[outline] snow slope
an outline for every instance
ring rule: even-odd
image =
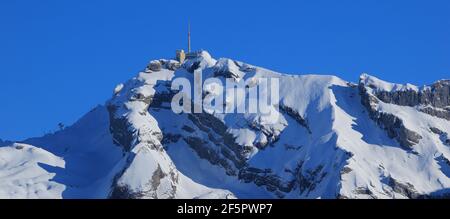
[[[65,164],[64,160],[42,149],[29,145],[16,143],[12,145],[0,148],[0,197],[5,198],[50,198],[61,197],[62,192],[65,190],[65,185],[52,181],[51,180],[56,174],[47,171],[47,167],[58,167],[63,168]]]
[[[181,64],[173,60],[154,60],[134,78],[115,87],[112,98],[82,117],[77,123],[57,133],[24,141],[26,150],[16,149],[19,144],[0,148],[0,197],[15,198],[255,198],[422,198],[445,197],[449,196],[450,178],[450,122],[447,118],[448,104],[447,81],[443,80],[428,86],[403,85],[386,82],[364,73],[356,85],[334,76],[320,75],[287,75],[226,58],[213,59],[207,51],[201,51]],[[268,109],[271,114],[253,113],[226,113],[214,110],[212,106],[202,113],[173,113],[170,102],[177,91],[171,90],[171,82],[182,77],[193,83],[195,70],[202,70],[203,80],[207,79],[204,94],[214,95],[225,94],[223,102],[217,104],[227,110],[233,109],[229,94],[233,91],[224,86],[226,82],[245,83],[249,87],[257,86],[261,78],[278,79],[280,103],[271,103]],[[237,95],[252,100],[248,90]],[[267,89],[260,89],[260,94],[273,93]],[[243,102],[237,106],[251,107],[249,103]]]

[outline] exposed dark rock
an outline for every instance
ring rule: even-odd
[[[366,187],[357,187],[357,189],[356,187],[354,191],[353,189],[353,193],[358,194],[366,195],[371,196],[373,195],[373,192],[369,189]]]
[[[417,91],[413,90],[393,91],[390,92],[386,91],[379,91],[375,93],[375,96],[382,101],[386,103],[390,103],[403,106],[409,106],[413,107],[424,106],[419,108],[420,111],[428,114],[434,116],[445,119],[450,120],[450,111],[446,110],[446,107],[450,106],[450,80],[442,80],[433,84],[428,88]]]
[[[219,67],[215,66],[214,72],[214,76],[217,77],[217,76],[221,76],[225,78],[232,78],[236,79],[238,78],[242,78],[243,76],[242,72],[237,71],[234,69],[239,69],[239,63],[233,60],[225,59],[221,60],[219,60],[218,63],[225,63],[224,65]]]
[[[111,199],[138,199],[143,196],[142,195],[134,193],[127,187],[129,186],[117,186],[113,187],[112,191],[109,197]]]
[[[430,127],[430,130],[434,133],[440,135],[442,135],[444,132],[439,129],[434,127]]]
[[[181,129],[189,133],[194,133],[200,131],[205,132],[209,138],[206,140],[193,136],[182,136],[164,132],[163,145],[172,142],[176,142],[181,138],[203,159],[207,160],[212,164],[222,166],[228,175],[237,175],[240,168],[241,168],[245,165],[246,155],[253,148],[243,147],[235,143],[235,139],[231,134],[227,132],[227,127],[218,119],[212,115],[205,113],[196,114],[188,114],[188,119],[192,121],[196,128],[190,126],[184,125]],[[174,93],[164,93],[162,94],[156,94],[152,100],[151,107],[152,109],[159,108],[165,103],[170,103]]]
[[[229,156],[228,152],[223,151],[221,152],[225,152],[222,157],[220,152],[215,150],[210,146],[208,142],[196,137],[185,137],[184,140],[197,154],[200,158],[207,160],[212,164],[222,166],[225,170],[227,175],[236,176],[237,174],[237,169],[224,157]]]
[[[225,78],[235,78],[235,79],[240,77],[239,74],[235,73],[231,72],[233,71],[228,71],[218,70],[220,71],[216,71],[214,75],[215,77],[222,76]]]
[[[267,142],[261,143],[257,143],[253,146],[255,146],[259,149],[264,149],[266,146],[271,145],[273,146],[279,139],[279,135],[282,133],[278,133],[274,132],[274,130],[267,126],[263,125],[256,121],[251,121],[253,122],[248,122],[249,129],[250,128],[254,130],[260,131],[266,136]]]
[[[302,126],[306,128],[310,134],[312,133],[307,121],[307,120],[302,117],[298,112],[291,108],[282,104],[281,103],[280,108],[279,106],[280,110],[286,113],[286,114],[290,116],[295,120]]]
[[[113,137],[113,139],[114,143],[123,147],[125,151],[129,151],[131,149],[131,145],[133,138],[133,133],[132,133],[128,130],[129,124],[126,118],[115,118],[115,113],[117,109],[116,106],[112,105],[108,105],[107,108],[109,112],[110,127],[110,131]]]
[[[351,199],[349,197],[341,194],[337,194],[336,197],[336,199]]]
[[[186,69],[188,72],[193,73],[194,73],[195,70],[201,67],[200,66],[201,61],[196,61],[194,62],[190,65],[189,66],[187,62],[186,62],[181,66]]]
[[[141,191],[137,192],[133,191],[126,185],[116,185],[114,186],[110,195],[109,198],[114,199],[135,199],[150,198],[157,199],[159,198],[156,192],[160,184],[162,178],[167,177],[167,176],[162,170],[160,166],[158,165],[157,169],[154,171],[151,180],[148,184],[150,185],[148,191]],[[170,199],[171,199],[175,197],[176,186],[172,186],[171,192],[168,197],[164,197]]]
[[[419,108],[420,111],[430,115],[433,116],[444,119],[449,120],[450,120],[450,111],[442,109],[437,109],[430,107],[422,107],[424,108]]]
[[[377,113],[379,114],[375,117],[378,124],[382,126],[387,132],[389,137],[397,139],[398,142],[404,147],[409,148],[418,143],[422,137],[418,134],[415,132],[410,130],[405,127],[402,120],[395,116],[391,114],[385,113]]]
[[[439,135],[439,137],[443,144],[446,145],[450,146],[450,140],[448,136],[448,133],[444,132],[443,131],[439,129],[434,127],[430,127],[431,132],[435,133],[435,134]]]
[[[129,185],[119,185],[117,182],[122,174],[125,172],[126,168],[125,169],[124,167],[121,171],[114,176],[113,183],[111,186],[111,191],[108,197],[108,198],[113,199],[137,199],[141,197],[139,194],[137,194],[131,190],[128,186]],[[130,158],[129,156],[128,158],[126,167],[129,166]]]
[[[393,92],[381,91],[376,93],[376,97],[382,101],[387,103],[391,103],[404,106],[415,106],[419,105],[420,102],[419,93],[413,90],[407,90],[405,91],[399,91]]]
[[[151,125],[136,126],[129,121],[128,115],[135,113],[142,115],[141,119],[146,119],[149,113],[148,110],[154,99],[154,95],[147,96],[139,91],[139,86],[145,86],[145,82],[138,80],[127,82],[133,85],[128,87],[127,96],[116,96],[107,103],[107,107],[110,121],[110,131],[113,137],[115,143],[123,147],[125,163],[121,171],[116,174],[111,187],[112,191],[110,195],[111,198],[171,198],[175,196],[176,188],[176,184],[178,180],[178,173],[175,167],[171,161],[164,158],[168,157],[161,143],[164,137],[159,129],[153,129]],[[135,160],[136,154],[140,154],[143,156],[162,156],[161,162],[166,162],[162,165],[169,167],[163,171],[159,166],[151,178],[147,179],[148,183],[142,188],[131,188],[126,184],[121,184],[119,180]],[[161,194],[162,197],[158,197],[157,190],[161,179],[170,175],[169,183],[171,187],[166,188],[162,188],[164,194]],[[141,102],[145,104],[136,105],[140,107],[128,107],[126,103],[131,103],[133,102]],[[156,151],[158,155],[148,153],[148,150]],[[162,82],[157,85],[166,86],[168,84]],[[132,151],[135,146],[139,146],[139,149]],[[162,64],[158,61],[152,61],[151,64],[157,63]],[[158,70],[153,67],[153,71]],[[175,141],[176,139],[170,139]]]
[[[147,67],[150,70],[154,72],[160,71],[162,69],[162,65],[160,61],[156,60],[152,61],[151,61]]]
[[[287,182],[284,182],[280,177],[273,173],[271,169],[267,169],[263,170],[256,168],[251,167],[247,167],[242,169],[239,173],[239,179],[243,180],[244,182],[248,183],[252,182],[259,186],[265,186],[267,190],[272,192],[276,191],[288,193],[294,188],[295,182],[295,178],[294,178]],[[283,193],[278,193],[279,198]]]
[[[307,194],[311,191],[315,189],[317,184],[319,184],[326,175],[327,174],[326,172],[322,172],[323,166],[319,165],[314,169],[309,169],[303,170],[303,162],[300,162],[298,166],[296,172],[296,179],[299,187],[300,193],[306,193]]]
[[[345,165],[341,171],[341,175],[349,173],[352,171],[353,171],[350,167],[346,166]]]
[[[182,136],[178,134],[169,133],[165,133],[163,134],[163,138],[161,142],[164,145],[171,143],[175,143],[179,141],[179,140]]]
[[[147,105],[150,105],[151,101],[152,103],[153,96],[145,96],[145,95],[141,93],[137,93],[133,95],[130,99],[132,101],[139,101],[143,102]],[[141,113],[145,114],[148,108],[146,110]]]
[[[389,92],[385,91],[377,92],[376,95],[380,100],[387,103],[391,103],[404,106],[430,105],[434,107],[442,108],[446,107],[450,105],[450,80],[441,80],[431,85],[429,89],[423,89],[419,91],[410,90]]]
[[[423,138],[419,134],[411,130],[407,129],[404,125],[402,120],[396,116],[388,113],[382,112],[377,111],[376,106],[378,103],[378,99],[368,93],[366,89],[362,83],[359,87],[361,98],[361,103],[365,106],[369,113],[369,117],[373,120],[382,128],[386,131],[389,137],[397,140],[400,144],[400,145],[406,149],[409,149],[420,141]]]
[[[266,147],[266,146],[270,143],[266,141],[264,142],[257,142],[253,145],[259,149],[262,149]]]
[[[151,187],[153,191],[156,191],[159,185],[162,178],[167,177],[161,169],[160,165],[158,164],[157,168],[154,172],[152,176]]]
[[[401,194],[406,197],[412,199],[416,199],[422,197],[422,195],[417,192],[413,185],[407,182],[405,183],[398,182],[398,181],[390,176],[387,176],[387,177],[383,179],[384,183],[390,187],[391,187],[394,192]]]
[[[239,62],[235,62],[236,65],[238,66],[240,71],[245,72],[252,72],[256,71],[256,68],[244,63],[245,64],[240,64]]]
[[[178,62],[176,62],[172,60],[159,60],[162,66],[166,69],[173,71],[178,70],[176,69],[180,68],[180,63]]]
[[[149,104],[149,108],[158,108],[171,109],[169,104],[167,107],[163,107],[163,103],[170,103],[175,93],[171,92],[166,92],[164,93],[159,93],[155,94],[153,98],[151,99],[151,103]],[[164,83],[158,85],[161,86],[166,86],[170,91],[170,84]]]
[[[221,142],[222,143],[216,146],[223,146],[220,151],[227,154],[223,154],[234,163],[236,167],[242,167],[247,159],[245,152],[241,146],[236,143],[233,135],[227,132],[227,128],[224,123],[214,116],[207,113],[203,113],[199,114],[189,114],[188,117],[199,129],[207,133],[211,133],[208,136],[211,141],[217,143]],[[218,135],[221,139],[220,140],[213,138],[214,134]]]
[[[287,182],[282,181],[280,177],[268,170],[261,170],[254,168],[248,168],[245,163],[247,155],[254,149],[251,147],[244,147],[235,143],[235,139],[231,134],[227,132],[227,127],[218,119],[212,115],[205,113],[197,114],[187,114],[188,118],[192,121],[196,128],[185,125],[181,129],[189,133],[194,133],[200,131],[204,132],[208,134],[208,138],[207,140],[192,136],[185,136],[181,138],[195,151],[200,158],[208,160],[212,164],[222,166],[226,173],[233,176],[238,175],[238,177],[246,182],[253,182],[259,186],[265,186],[267,190],[272,191],[279,197],[283,197],[284,196],[283,192],[287,192],[291,191],[295,183],[295,178]],[[167,141],[175,140],[179,136],[170,135],[170,139],[167,139]],[[158,104],[152,105],[152,107],[160,105],[165,101],[163,101]],[[160,98],[155,97],[153,102]],[[298,146],[294,149],[299,150]],[[166,136],[168,133],[164,133]]]

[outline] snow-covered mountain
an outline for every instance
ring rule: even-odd
[[[361,75],[358,83],[351,83],[334,76],[316,75],[293,75],[283,74],[229,59],[214,59],[205,50],[181,63],[174,60],[154,60],[134,78],[116,86],[110,99],[93,109],[73,125],[55,133],[17,143],[0,141],[0,198],[437,198],[450,196],[450,80],[441,80],[431,85],[422,87],[389,83],[366,74]],[[177,78],[185,78],[193,82],[195,69],[203,70],[203,78],[216,78],[224,83],[227,77],[236,80],[254,81],[258,78],[278,78],[280,83],[278,110],[275,117],[254,113],[173,113],[170,103],[176,92],[171,89],[171,82]]]

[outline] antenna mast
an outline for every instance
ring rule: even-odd
[[[190,24],[190,20],[188,23],[188,53],[191,53],[191,39]]]

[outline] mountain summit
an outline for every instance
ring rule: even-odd
[[[366,74],[360,76],[358,83],[351,83],[334,76],[316,75],[287,75],[226,58],[214,59],[207,51],[199,51],[181,63],[175,60],[163,59],[151,61],[145,69],[129,80],[116,86],[110,99],[90,111],[73,125],[55,133],[17,143],[0,141],[0,179],[0,198],[271,198],[437,198],[450,196],[450,80],[441,80],[427,86],[393,84]],[[195,84],[194,74],[200,70],[204,79],[212,78],[217,82],[236,81],[256,82],[261,78],[275,78],[279,83],[279,103],[270,106],[271,114],[255,113],[220,113],[206,110],[201,113],[174,113],[170,103],[178,91],[172,89],[172,82],[180,77]],[[227,92],[226,88],[212,89],[204,83],[201,98],[217,92]],[[230,103],[227,95],[222,104],[227,108]]]

